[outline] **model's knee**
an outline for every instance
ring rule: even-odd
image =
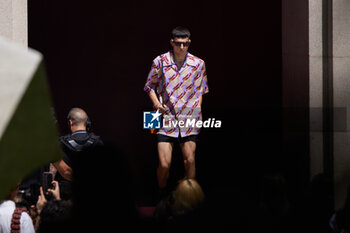
[[[185,163],[187,163],[189,165],[194,165],[195,164],[195,160],[194,156],[191,156],[185,159]]]
[[[168,163],[160,163],[159,166],[160,169],[165,170],[169,170],[170,168],[170,164]]]

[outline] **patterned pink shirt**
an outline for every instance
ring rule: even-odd
[[[163,123],[162,128],[158,130],[158,134],[161,134],[173,137],[178,137],[180,133],[182,137],[199,134],[200,129],[196,124],[197,121],[202,120],[201,106],[199,104],[199,97],[209,92],[207,81],[206,70],[204,61],[188,52],[185,61],[179,71],[174,60],[172,52],[167,52],[154,59],[151,70],[149,73],[144,89],[148,93],[153,91],[157,94],[159,99],[162,104],[166,104],[170,110],[163,114]]]

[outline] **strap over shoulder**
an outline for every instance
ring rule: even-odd
[[[75,141],[76,140],[72,139],[70,135],[67,135],[60,138],[60,140],[64,145],[73,150],[79,152],[86,148],[88,148],[91,146],[95,145],[100,139],[100,137],[92,133],[89,133],[89,138],[84,144],[80,144]]]
[[[28,215],[29,213],[26,208],[16,208],[13,213],[11,221],[11,233],[20,233],[20,220],[23,212],[26,212]]]

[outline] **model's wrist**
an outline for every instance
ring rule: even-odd
[[[158,109],[162,106],[161,103],[157,102],[159,103],[154,104],[154,108],[157,109]]]

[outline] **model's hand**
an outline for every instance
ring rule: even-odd
[[[168,111],[169,111],[168,105],[167,107],[165,104],[160,104],[160,103],[156,105],[155,108],[160,111],[160,112],[164,114],[165,113]]]

